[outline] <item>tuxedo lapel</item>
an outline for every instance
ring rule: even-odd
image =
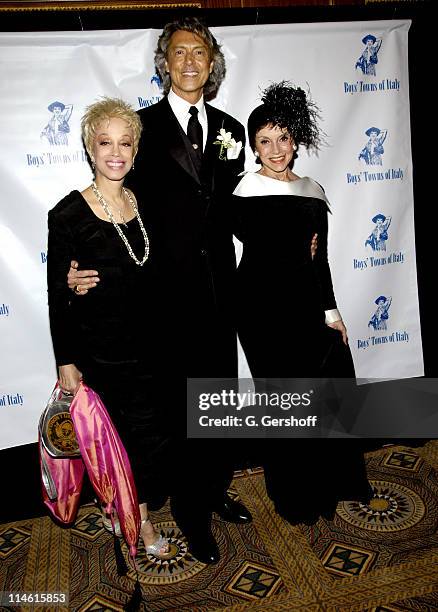
[[[189,148],[190,144],[184,136],[183,131],[166,98],[158,104],[163,104],[163,118],[164,134],[160,137],[164,139],[166,147],[171,155],[190,176],[198,183],[200,183],[200,178],[193,162]]]

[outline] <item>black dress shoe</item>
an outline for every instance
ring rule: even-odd
[[[207,533],[197,533],[196,536],[186,537],[187,539],[189,550],[192,556],[203,563],[208,565],[217,563],[220,558],[219,550],[216,542],[211,532]]]
[[[173,497],[170,503],[172,514],[188,543],[189,552],[198,560],[206,564],[213,564],[218,562],[220,557],[218,547],[211,531],[211,512],[203,500],[198,504],[189,504],[187,498]]]
[[[219,504],[214,505],[213,510],[225,521],[239,524],[250,523],[252,520],[252,516],[248,509],[241,503],[233,500],[228,495],[227,494]]]

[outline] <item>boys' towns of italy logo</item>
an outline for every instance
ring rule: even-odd
[[[377,297],[375,301],[377,308],[371,317],[368,326],[373,328],[375,330],[387,330],[387,322],[389,318],[389,309],[391,305],[392,301],[392,296],[386,297],[382,295]]]
[[[372,34],[367,34],[361,39],[364,46],[360,55],[353,65],[356,77],[355,81],[348,81],[344,80],[342,83],[344,93],[350,95],[372,95],[377,92],[382,92],[386,91],[399,92],[401,87],[401,81],[398,75],[386,75],[379,79],[375,78],[377,75],[377,66],[379,59],[379,52],[382,46],[383,39],[379,38]]]
[[[352,261],[354,270],[368,270],[382,268],[392,264],[403,264],[406,260],[406,253],[402,250],[393,250],[387,251],[387,244],[391,243],[390,239],[389,230],[393,216],[383,214],[382,212],[378,212],[370,219],[374,226],[371,232],[362,243],[363,247],[367,254],[362,253],[357,257],[353,257]]]
[[[145,108],[151,106],[157,102],[162,98],[162,82],[160,76],[155,72],[150,78],[148,84],[148,88],[145,96],[137,96],[138,104],[139,108]]]
[[[150,81],[151,84],[155,84],[160,90],[162,84],[160,76],[156,73],[154,73],[151,78]]]
[[[384,152],[383,144],[386,139],[388,130],[384,129],[380,129],[376,127],[370,127],[365,131],[365,135],[368,136],[368,140],[358,156],[359,160],[363,160],[368,165],[382,165],[382,156]]]
[[[361,41],[365,45],[360,56],[356,62],[355,67],[356,69],[361,70],[364,75],[369,75],[376,76],[376,66],[378,62],[378,53],[382,44],[382,39],[378,38],[371,34],[367,34]]]
[[[368,139],[358,154],[355,170],[346,173],[346,180],[348,184],[354,185],[374,183],[379,181],[398,180],[403,180],[406,171],[400,167],[383,167],[383,157],[385,150],[383,145],[387,140],[389,134],[387,129],[371,126],[364,132]]]
[[[391,223],[391,216],[386,216],[381,213],[377,213],[372,219],[372,221],[375,225],[371,233],[368,237],[365,242],[365,247],[369,246],[373,251],[386,251],[386,243],[388,239],[388,229]]]
[[[390,308],[393,300],[391,296],[379,295],[374,301],[376,307],[368,322],[369,335],[367,337],[359,338],[356,341],[358,350],[366,350],[375,348],[387,344],[389,345],[397,343],[409,343],[410,339],[409,334],[407,330],[394,330],[394,325],[390,324],[390,331],[387,332],[390,315]]]
[[[51,113],[47,123],[39,134],[41,145],[33,150],[25,152],[26,165],[35,169],[53,166],[67,166],[71,164],[87,164],[87,159],[85,151],[81,144],[73,149],[74,144],[78,137],[74,129],[73,144],[69,143],[70,127],[69,122],[72,116],[73,108],[73,104],[66,104],[59,100],[55,100],[48,105],[47,110]],[[41,254],[42,262],[45,264],[43,254]]]
[[[51,146],[64,145],[64,146],[68,145],[68,135],[70,131],[69,120],[73,110],[73,105],[69,104],[65,104],[59,101],[55,101],[48,106],[51,116],[47,124],[42,131],[40,135],[41,139],[46,139]]]

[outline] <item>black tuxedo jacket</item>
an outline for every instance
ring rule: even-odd
[[[151,241],[151,258],[157,271],[156,295],[151,296],[157,306],[155,331],[159,331],[160,348],[154,348],[159,353],[164,370],[192,377],[212,377],[235,376],[237,372],[236,340],[233,307],[235,272],[236,263],[232,238],[231,194],[244,167],[244,145],[237,160],[219,160],[220,146],[213,144],[222,128],[231,133],[235,140],[245,142],[244,127],[229,115],[207,104],[208,132],[201,170],[197,173],[190,144],[165,98],[154,105],[138,112],[144,126],[131,182],[134,192],[143,205]]]

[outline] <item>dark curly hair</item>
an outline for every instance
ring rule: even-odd
[[[166,64],[167,54],[171,38],[174,33],[181,30],[190,32],[200,37],[205,43],[209,50],[210,58],[213,62],[213,69],[203,89],[203,94],[206,99],[210,99],[214,98],[225,76],[226,70],[224,56],[216,39],[205,24],[200,19],[193,17],[185,17],[166,24],[158,40],[157,47],[155,53],[155,67],[157,72],[160,77],[164,94],[168,94],[171,87],[171,80],[170,76],[166,70]]]
[[[255,151],[255,138],[258,131],[267,125],[277,126],[281,128],[286,128],[297,146],[303,145],[308,149],[318,150],[323,141],[322,134],[318,124],[320,117],[319,108],[312,102],[303,89],[293,86],[287,81],[282,81],[271,85],[262,92],[262,104],[253,110],[248,119],[248,137],[251,148]]]

